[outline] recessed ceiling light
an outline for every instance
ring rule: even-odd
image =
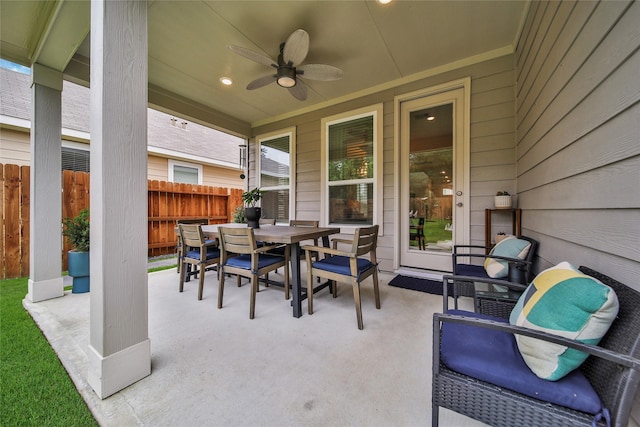
[[[383,4],[387,4],[391,2],[393,0],[377,0],[378,2],[379,3],[385,5]]]
[[[233,82],[231,78],[227,77],[221,77],[220,80],[222,84],[227,85],[227,86],[232,85]]]

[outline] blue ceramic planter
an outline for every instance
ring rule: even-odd
[[[73,277],[72,293],[82,293],[89,292],[90,288],[90,252],[84,252],[68,251],[68,267],[69,275]]]

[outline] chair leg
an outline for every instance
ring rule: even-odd
[[[286,263],[284,269],[284,273],[285,277],[284,278],[285,296],[285,300],[289,300],[290,298],[290,282],[289,265],[290,264]]]
[[[337,298],[337,281],[332,280],[331,282],[330,280],[331,291],[332,289],[332,294],[333,298]]]
[[[224,283],[225,279],[225,275],[221,268],[219,268],[219,280],[218,301],[218,309],[222,309],[223,299]]]
[[[308,309],[308,313],[309,315],[313,314],[313,285],[312,272],[310,267],[307,272],[307,293]]]
[[[375,300],[376,308],[379,309],[381,308],[378,281],[378,276],[377,267],[376,269],[373,273],[373,283]]]
[[[203,294],[203,290],[205,274],[205,268],[204,264],[201,264],[200,269],[199,285],[198,294],[198,300],[202,300]]]
[[[355,304],[357,320],[358,325],[358,329],[362,330],[363,328],[363,324],[361,307],[360,294],[360,290],[359,283],[355,282],[353,285],[354,302]]]
[[[432,405],[432,427],[438,427],[439,425],[439,406],[435,405]]]
[[[251,279],[251,287],[250,308],[250,319],[254,319],[255,312],[255,308],[256,296],[258,285],[258,276],[254,274]]]
[[[184,264],[180,270],[179,288],[179,292],[183,292],[184,283],[185,279],[185,272],[186,266],[185,268]]]

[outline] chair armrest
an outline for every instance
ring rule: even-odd
[[[301,248],[306,251],[316,252],[331,255],[336,255],[341,256],[352,257],[355,255],[352,253],[339,250],[322,246],[316,246],[306,245]]]
[[[218,247],[219,245],[219,243],[217,239],[214,240],[208,243],[204,243],[206,244],[204,246],[208,248],[209,247]]]
[[[258,247],[254,252],[255,253],[261,253],[266,252],[279,248],[285,247],[288,245],[284,244],[273,244],[271,245]]]
[[[448,287],[451,283],[454,287],[461,282],[467,283],[473,288],[474,298],[475,300],[475,288],[474,283],[483,283],[491,285],[497,285],[506,287],[510,290],[518,292],[523,292],[529,286],[518,283],[505,280],[490,278],[484,278],[471,276],[453,275],[445,275],[443,278],[443,312],[448,311],[449,296]],[[454,288],[454,298],[457,296]]]
[[[458,249],[481,249],[486,251],[491,249],[491,246],[473,245],[454,245],[453,250],[453,254],[457,254],[458,253]],[[465,255],[469,255],[471,254],[467,254]]]
[[[588,344],[558,335],[553,334],[524,327],[512,325],[508,323],[462,315],[445,313],[434,313],[433,319],[434,331],[434,350],[440,346],[440,333],[439,329],[442,322],[449,322],[492,329],[534,338],[547,342],[565,346],[574,349],[582,351],[590,355],[601,358],[633,370],[640,370],[640,359],[613,351],[596,345]]]
[[[353,240],[341,238],[333,238],[335,239],[331,239],[331,240],[333,244],[333,249],[337,249],[337,244],[340,243],[351,245],[353,245]]]
[[[455,262],[456,258],[463,257],[486,258],[501,260],[519,264],[531,264],[533,263],[524,259],[509,257],[497,255],[487,254],[457,254],[453,253],[452,256]]]

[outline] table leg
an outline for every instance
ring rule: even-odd
[[[292,290],[293,295],[292,299],[293,311],[293,316],[297,318],[302,317],[302,302],[301,283],[300,260],[300,247],[299,243],[293,243],[290,247],[290,254],[292,281]]]

